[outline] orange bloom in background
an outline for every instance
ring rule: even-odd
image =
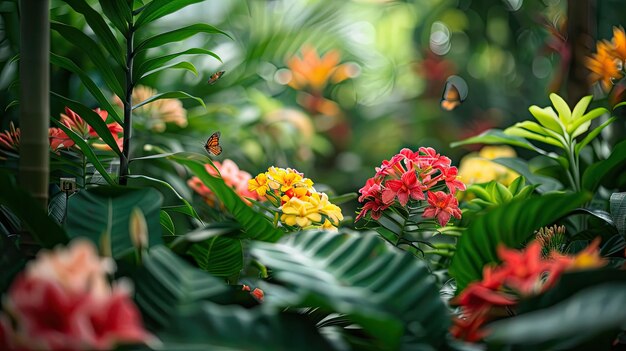
[[[252,179],[251,175],[247,172],[240,170],[236,163],[229,159],[225,159],[221,164],[219,161],[212,161],[217,170],[210,165],[206,163],[205,168],[210,175],[217,177],[221,177],[226,185],[230,186],[242,199],[245,202],[250,205],[249,199],[259,200],[259,196],[255,190],[249,190],[249,183]],[[216,199],[213,193],[199,178],[194,176],[187,181],[187,185],[193,190],[205,199],[208,204],[212,206],[214,205]]]
[[[88,138],[92,129],[82,118],[68,107],[65,107],[65,114],[61,113],[61,122],[67,127],[85,139]]]
[[[177,99],[159,99],[138,108],[133,111],[134,116],[139,117],[135,121],[145,126],[146,128],[155,132],[162,132],[166,130],[168,124],[174,124],[182,128],[186,127],[188,123],[187,116],[187,111],[184,109],[181,101]],[[132,104],[136,105],[150,98],[158,93],[156,90],[146,86],[138,85],[133,89],[132,98]],[[123,108],[123,101],[118,97],[114,95],[113,102],[117,105]]]
[[[52,151],[56,151],[60,148],[68,148],[73,147],[75,143],[64,131],[59,128],[49,128],[49,139],[50,147]]]
[[[20,138],[20,129],[15,127],[12,121],[9,124],[9,130],[4,132],[0,133],[0,148],[12,151],[16,151],[19,150]]]
[[[610,90],[612,88],[614,79],[621,79],[623,76],[620,65],[617,58],[613,54],[614,50],[611,43],[604,41],[599,41],[597,44],[597,52],[590,57],[586,58],[585,63],[587,67],[591,72],[589,79],[592,85],[598,81],[605,92]]]
[[[339,64],[341,59],[339,51],[332,49],[322,56],[319,55],[314,47],[310,45],[304,45],[301,49],[301,57],[294,56],[287,61],[289,72],[284,80],[288,85],[297,90],[302,90],[309,88],[313,91],[318,92],[324,89],[329,82],[335,84],[347,79],[357,76],[359,72],[359,67],[352,63]]]
[[[613,54],[622,61],[626,61],[626,34],[623,27],[613,27],[613,37],[612,42],[613,50]]]

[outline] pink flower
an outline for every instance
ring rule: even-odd
[[[264,293],[261,289],[257,288],[255,288],[251,293],[251,295],[255,297],[259,302],[262,302],[264,298]]]
[[[382,201],[380,189],[376,190],[371,193],[370,194],[371,199],[365,203],[355,221],[357,221],[364,217],[367,213],[371,211],[371,219],[378,220],[381,216],[383,211],[390,207],[392,203],[385,203]]]
[[[418,180],[415,171],[410,170],[401,175],[401,180],[395,179],[388,180],[385,184],[385,188],[382,193],[382,199],[384,203],[389,203],[393,202],[394,198],[397,197],[399,202],[402,206],[406,206],[406,205],[410,197],[415,200],[423,200],[425,199],[423,191],[424,187]]]
[[[75,143],[64,131],[59,128],[49,128],[49,139],[50,147],[52,151],[56,151],[60,148],[68,148],[72,147]]]
[[[366,184],[358,191],[361,195],[358,199],[359,202],[364,202],[368,197],[372,197],[374,193],[380,192],[381,189],[380,184],[381,180],[376,178],[371,178],[366,181]]]
[[[399,174],[406,172],[400,163],[400,161],[404,159],[404,155],[400,154],[396,154],[389,160],[384,160],[381,165],[381,167],[375,167],[376,173],[376,177],[383,177],[388,175]]]
[[[418,164],[419,168],[424,169],[431,168],[438,168],[447,167],[451,165],[451,161],[448,157],[442,156],[436,152],[433,148],[420,147],[418,152],[420,153],[418,160]]]
[[[455,167],[444,167],[440,169],[441,173],[441,178],[445,181],[446,185],[451,193],[454,194],[457,189],[462,191],[466,189],[465,184],[458,179],[458,169]]]
[[[232,188],[242,199],[245,203],[250,204],[249,199],[259,200],[258,194],[254,191],[250,191],[248,186],[249,180],[252,179],[251,175],[247,172],[240,170],[236,163],[229,159],[225,159],[221,164],[219,161],[213,161],[215,168],[209,164],[205,165],[206,172],[215,177],[221,177],[226,185]],[[214,204],[214,196],[211,190],[197,177],[193,177],[187,181],[188,186],[204,198],[210,206]]]
[[[432,218],[436,217],[441,226],[445,226],[453,215],[457,219],[461,219],[461,212],[458,207],[458,201],[453,194],[447,194],[443,191],[431,192],[427,192],[428,198],[428,202],[430,206],[424,210],[423,217],[426,218]]]

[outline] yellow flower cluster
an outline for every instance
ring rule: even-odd
[[[281,224],[292,227],[299,227],[304,229],[317,228],[334,230],[343,218],[340,208],[329,201],[327,194],[316,191],[313,187],[313,182],[295,170],[290,168],[285,169],[276,167],[270,167],[267,172],[259,174],[248,182],[248,189],[257,193],[260,198],[264,198],[273,203],[279,210]]]
[[[516,153],[511,147],[505,146],[485,146],[480,150],[478,154],[474,153],[465,156],[460,162],[459,170],[458,174],[465,184],[469,185],[477,183],[484,183],[495,180],[507,186],[520,175],[506,167],[496,163],[491,160],[501,157],[515,157]]]

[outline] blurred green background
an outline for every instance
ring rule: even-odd
[[[183,101],[188,121],[187,127],[168,125],[164,131],[137,130],[137,143],[158,145],[167,150],[204,152],[201,145],[212,132],[221,130],[224,152],[217,159],[231,159],[253,176],[273,165],[296,168],[318,184],[326,184],[337,193],[355,191],[374,173],[373,168],[405,147],[431,146],[457,163],[469,148],[450,149],[449,143],[495,127],[504,127],[529,117],[528,105],[548,105],[548,91],[567,95],[568,68],[574,56],[566,43],[568,18],[567,0],[409,0],[405,1],[379,0],[209,0],[188,7],[157,22],[151,29],[154,34],[195,22],[209,23],[225,31],[233,37],[197,35],[187,40],[151,50],[173,52],[195,47],[210,49],[222,58],[223,63],[209,56],[187,56],[199,71],[198,77],[184,70],[166,70],[142,83],[159,91],[182,90],[202,98],[207,103],[207,110],[190,101]],[[17,53],[18,17],[16,1],[1,1],[0,8],[2,17],[0,49],[0,109],[4,111],[17,96],[17,64],[9,60]],[[588,38],[581,38],[592,49],[596,38],[610,38],[613,29],[626,14],[621,0],[583,1],[592,6],[588,14]],[[51,89],[96,108],[95,102],[81,85],[79,79],[66,71],[52,67]],[[449,112],[441,108],[440,101],[447,78],[453,75],[461,77],[468,85],[467,99],[457,108]],[[53,32],[51,51],[71,58],[98,82],[102,81],[87,57]],[[82,19],[60,0],[52,0],[51,18],[89,31]],[[14,105],[3,112],[0,126],[6,130],[10,120],[17,120],[17,109]],[[212,85],[207,83],[211,74],[225,70],[224,76]],[[57,117],[64,107],[53,101],[51,113]],[[179,190],[185,187],[184,181],[169,178]]]

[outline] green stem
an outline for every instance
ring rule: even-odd
[[[426,254],[435,254],[441,256],[451,257],[455,254],[454,253],[447,250],[435,249],[437,250],[427,250],[423,251],[425,255]]]
[[[130,142],[132,135],[132,94],[134,86],[133,76],[134,52],[133,44],[135,29],[133,23],[132,15],[130,21],[128,24],[128,31],[126,37],[127,48],[126,49],[126,65],[125,69],[126,85],[126,94],[124,104],[123,151],[120,158],[119,179],[120,185],[126,185],[128,180],[126,176],[128,175],[128,167],[130,156]],[[132,10],[132,0],[129,3]]]

